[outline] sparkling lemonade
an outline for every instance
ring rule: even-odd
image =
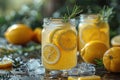
[[[70,22],[62,22],[62,19],[51,19],[45,18],[44,21],[44,28],[42,32],[42,59],[43,65],[44,65],[46,69],[59,70],[65,70],[73,68],[75,65],[76,67],[77,61],[77,38],[76,29],[74,23],[76,21],[72,20],[68,21]]]

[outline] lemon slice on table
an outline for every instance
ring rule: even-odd
[[[111,42],[112,46],[120,46],[120,35],[118,35],[114,37],[111,39]]]
[[[65,50],[74,50],[72,49],[76,48],[77,44],[77,36],[75,32],[73,30],[69,29],[64,29],[60,30],[55,33],[53,38],[52,39],[54,44],[55,44]]]
[[[6,60],[2,60],[4,61],[0,61],[0,69],[4,69],[12,67],[12,61]]]
[[[101,77],[96,75],[91,75],[93,76],[83,76],[78,78],[78,80],[101,80]]]
[[[90,76],[84,76],[76,77],[70,76],[69,75],[68,80],[101,80],[101,77],[97,75],[92,75]]]
[[[58,62],[60,58],[60,52],[58,48],[53,44],[48,44],[44,46],[43,49],[43,59],[44,59],[46,63],[50,64],[54,64]]]

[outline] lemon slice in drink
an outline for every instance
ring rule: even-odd
[[[57,31],[54,35],[53,39],[53,43],[65,50],[74,50],[72,49],[76,48],[77,44],[77,38],[76,34],[73,30],[69,29],[64,29]]]
[[[107,35],[105,32],[101,31],[100,32],[100,36],[99,40],[104,41],[102,42],[106,42],[108,40]]]
[[[66,30],[62,32],[61,33],[58,38],[58,42],[59,44],[62,48],[67,50],[71,50],[75,48],[77,44],[77,38],[76,33],[72,30]]]
[[[118,35],[114,37],[111,39],[111,42],[112,46],[119,46],[120,48],[120,35]]]
[[[54,33],[55,35],[57,31],[62,30],[61,28],[57,28],[55,29],[50,33],[49,40],[51,42],[53,42]]]
[[[100,35],[99,33],[99,29],[94,25],[82,25],[86,27],[82,28],[81,27],[80,34],[80,38],[83,44],[84,43],[85,44],[86,43],[93,40],[98,40]]]
[[[82,28],[81,27],[80,34],[80,39],[83,44],[87,44],[85,43],[95,40],[99,40],[104,42],[108,39],[107,38],[106,34],[102,31],[99,30],[99,28],[97,28],[97,26],[93,24],[94,25],[82,25],[86,27]]]
[[[58,62],[60,57],[60,52],[58,48],[53,44],[48,44],[44,46],[43,49],[43,59],[44,59],[46,63],[50,64],[54,64]]]

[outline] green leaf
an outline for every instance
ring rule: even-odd
[[[75,17],[81,13],[82,11],[79,6],[75,5],[73,8],[71,14],[69,8],[67,6],[67,13],[64,14],[63,18],[63,22],[68,22],[70,18],[71,19]]]
[[[94,60],[97,67],[104,67],[103,60],[101,59],[96,59]]]
[[[101,17],[101,20],[108,21],[110,17],[113,13],[113,8],[111,7],[112,8],[105,6],[104,6],[102,10],[99,12]]]

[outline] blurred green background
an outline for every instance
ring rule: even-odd
[[[110,38],[118,34],[120,34],[120,5],[120,0],[0,0],[0,36],[3,36],[4,33],[7,28],[13,24],[17,23],[21,23],[26,24],[33,28],[34,29],[36,27],[42,27],[43,19],[43,18],[48,17],[59,17],[67,12],[66,8],[67,6],[71,9],[72,9],[74,5],[79,5],[80,7],[83,11],[81,14],[84,13],[98,13],[104,6],[113,7],[113,12],[114,12],[112,16],[111,17],[113,18],[109,18],[110,32]]]

